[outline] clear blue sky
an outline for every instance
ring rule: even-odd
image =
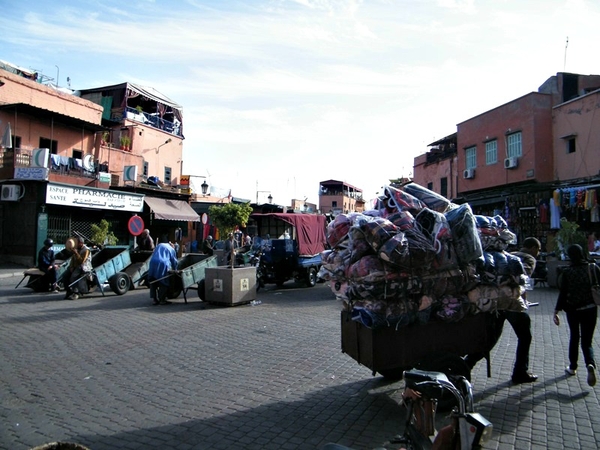
[[[207,176],[210,185],[222,190],[233,190],[231,195],[255,200],[257,191],[270,191],[276,204],[289,204],[292,197],[317,203],[318,181],[338,179],[363,189],[369,199],[391,178],[412,175],[413,158],[427,151],[427,144],[456,131],[456,124],[533,91],[558,71],[600,75],[600,61],[597,48],[600,41],[600,2],[596,0],[396,0],[223,0],[153,1],[71,0],[31,2],[19,0],[0,0],[0,59],[39,71],[65,87],[69,76],[71,89],[84,89],[130,81],[155,88],[184,107],[184,173]],[[266,202],[267,193],[260,193],[260,201]]]

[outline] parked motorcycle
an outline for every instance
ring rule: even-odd
[[[248,254],[249,265],[256,268],[257,293],[260,288],[264,288],[265,284],[264,275],[264,268],[261,263],[263,252],[262,248],[258,247],[251,250]]]
[[[391,440],[385,448],[401,448],[409,450],[429,450],[433,448],[444,450],[468,450],[481,449],[483,444],[491,437],[493,427],[491,423],[480,414],[473,411],[473,396],[471,383],[463,376],[452,377],[441,372],[425,371],[414,369],[404,372],[405,388],[402,396],[407,412],[404,433]],[[442,397],[444,393],[450,393],[456,401],[456,405],[450,413],[450,423],[436,433],[435,426],[435,415],[438,402]],[[325,445],[321,450],[352,450],[339,444],[330,443]]]

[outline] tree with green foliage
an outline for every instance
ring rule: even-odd
[[[219,230],[222,236],[226,236],[234,231],[237,226],[245,227],[253,210],[251,206],[247,203],[240,204],[232,203],[228,203],[223,205],[213,205],[209,207],[209,216],[212,222]]]
[[[91,224],[91,241],[97,245],[101,246],[110,245],[115,245],[118,241],[118,239],[110,229],[111,227],[110,223],[104,219],[102,219],[99,224]]]
[[[567,250],[570,245],[579,244],[582,248],[585,255],[589,256],[588,247],[588,243],[586,233],[580,230],[579,231],[579,226],[576,222],[572,222],[563,217],[560,221],[561,229],[556,233],[556,237],[554,251],[563,256],[563,260],[566,256]]]

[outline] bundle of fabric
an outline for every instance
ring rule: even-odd
[[[404,192],[408,193],[422,202],[427,207],[439,213],[444,213],[450,209],[454,208],[456,205],[452,204],[448,199],[416,183],[410,183],[402,187]]]
[[[333,221],[328,224],[326,231],[326,237],[329,244],[332,248],[335,248],[341,246],[343,241],[347,238],[348,233],[352,223],[353,216],[351,215],[342,214],[335,217]]]
[[[392,211],[407,211],[413,213],[418,212],[424,208],[425,204],[415,197],[407,192],[391,186],[386,186],[384,190],[387,208]]]
[[[361,323],[369,328],[374,328],[385,325],[397,327],[407,326],[418,320],[418,313],[419,307],[418,302],[407,299],[407,300],[391,303],[378,300],[362,300],[354,302],[351,314],[352,319]]]
[[[345,301],[354,319],[371,328],[388,325],[397,327],[430,320],[458,321],[468,314],[503,309],[520,310],[524,305],[520,283],[523,269],[519,259],[505,251],[506,247],[514,238],[502,217],[475,216],[468,204],[456,205],[435,193],[414,183],[410,183],[402,188],[386,187],[377,209],[363,213],[341,214],[328,225],[327,236],[331,249],[321,255],[323,263],[319,276],[330,281],[331,288],[337,297]]]
[[[476,306],[479,311],[484,312],[491,312],[499,310],[521,311],[525,311],[527,307],[522,297],[522,289],[518,286],[505,284],[503,285],[488,285],[482,284],[466,293],[470,303]]]
[[[397,266],[402,269],[428,271],[429,267],[437,255],[436,251],[435,238],[432,234],[432,230],[424,229],[418,218],[424,221],[425,215],[434,212],[425,207],[418,214],[416,219],[409,211],[398,211],[388,217],[391,222],[398,227],[400,231],[392,242],[388,241],[384,247],[380,250],[379,255],[381,258]]]
[[[444,322],[456,322],[460,320],[464,317],[467,310],[466,306],[463,306],[466,302],[463,296],[459,296],[443,295],[438,301],[435,308],[435,314],[437,318]]]
[[[351,253],[348,249],[335,249],[333,250],[326,250],[321,253],[321,259],[322,265],[319,274],[320,278],[330,280],[332,279],[337,280],[345,280],[346,270]]]
[[[457,267],[458,263],[454,249],[452,231],[445,215],[429,208],[425,208],[417,215],[416,220],[419,225],[423,235],[425,236],[428,243],[432,245],[431,253],[434,255],[433,262],[433,271],[441,271]]]
[[[465,266],[481,257],[483,252],[474,216],[471,209],[470,205],[464,204],[448,211],[445,215],[453,236],[454,247],[459,265]]]
[[[445,295],[457,295],[466,292],[474,287],[478,284],[475,277],[471,275],[466,271],[462,271],[456,268],[437,272],[421,276],[420,278],[423,288],[423,292],[426,292],[434,298],[439,298]]]
[[[483,251],[499,251],[506,250],[509,244],[516,242],[516,235],[509,230],[506,223],[502,217],[498,216],[491,217],[479,215],[475,216],[477,228]]]

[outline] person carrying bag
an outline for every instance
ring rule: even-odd
[[[559,294],[556,304],[553,320],[556,325],[560,326],[559,311],[565,311],[570,333],[570,338],[568,351],[569,365],[565,370],[568,376],[576,376],[580,344],[588,373],[587,381],[590,386],[596,385],[596,366],[592,344],[593,337],[597,320],[597,304],[593,292],[598,289],[597,281],[600,276],[600,269],[596,264],[587,262],[581,245],[570,245],[567,252],[571,264],[564,269],[559,278]]]

